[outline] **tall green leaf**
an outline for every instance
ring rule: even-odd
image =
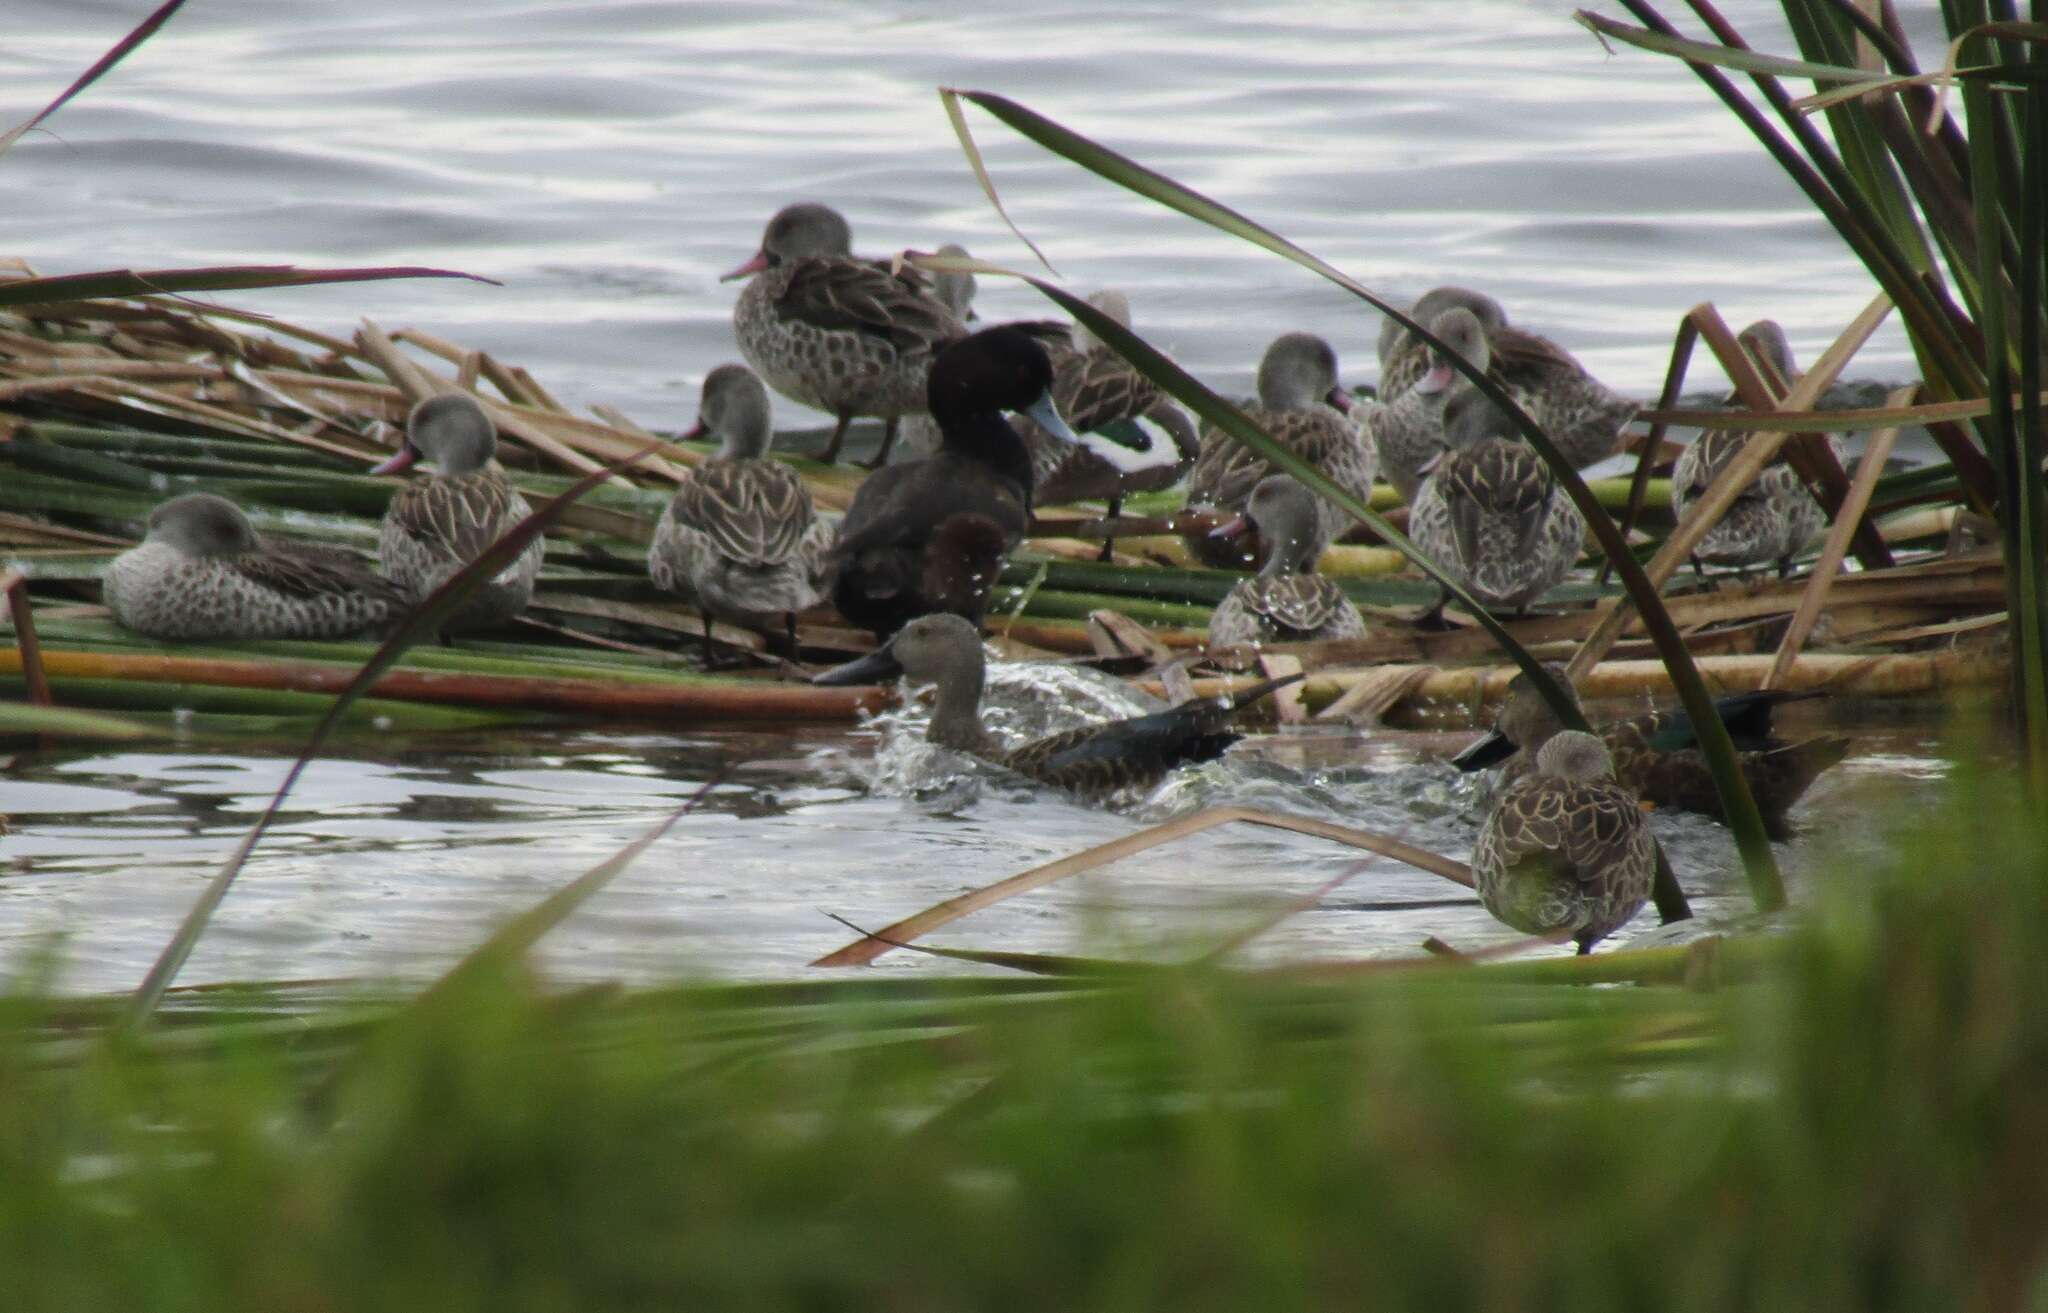
[[[1712,709],[1712,699],[1654,588],[1593,493],[1535,423],[1505,391],[1411,317],[1326,262],[1247,217],[1002,96],[976,91],[947,91],[981,107],[1025,137],[1123,187],[1285,257],[1317,273],[1375,307],[1442,352],[1486,396],[1510,416],[1584,516],[1633,601],[1687,711],[1702,728],[1701,745],[1712,770],[1758,907],[1767,911],[1784,905],[1783,885],[1764,827],[1736,758],[1732,741]],[[1568,705],[1568,695],[1539,673],[1531,677],[1561,714]],[[1510,645],[1504,649],[1528,670],[1527,654]],[[1238,429],[1223,425],[1240,442],[1246,438]],[[1100,315],[1082,320],[1093,328]]]

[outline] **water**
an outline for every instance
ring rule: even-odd
[[[1653,390],[1678,316],[1709,299],[1734,323],[1772,314],[1810,360],[1870,297],[1868,278],[1780,173],[1689,74],[1652,55],[1606,52],[1556,4],[1382,0],[1370,5],[1125,6],[777,3],[275,2],[198,5],[6,159],[11,248],[45,272],[246,262],[440,265],[495,277],[504,287],[429,280],[244,294],[235,302],[345,336],[360,316],[422,328],[529,368],[572,408],[606,401],[652,427],[686,425],[704,372],[734,355],[723,272],[752,253],[768,214],[794,198],[827,199],[849,214],[864,252],[961,241],[987,259],[1028,262],[977,191],[932,93],[942,83],[1004,92],[1264,220],[1381,290],[1405,297],[1452,278],[1486,288],[1623,390]],[[998,782],[899,791],[907,747],[879,732],[655,734],[625,726],[391,742],[357,738],[312,770],[185,971],[184,981],[432,973],[509,916],[650,826],[726,761],[735,765],[707,802],[546,944],[548,965],[565,979],[656,978],[680,969],[785,976],[847,937],[827,911],[871,926],[1198,803],[1241,800],[1384,829],[1457,856],[1469,847],[1474,798],[1436,759],[1456,743],[1436,735],[1273,735],[1121,815]],[[20,758],[0,786],[15,832],[0,842],[0,972],[60,935],[72,989],[130,987],[286,769],[289,745],[234,741]],[[1012,211],[1076,288],[1123,287],[1143,329],[1224,392],[1245,392],[1265,340],[1298,327],[1330,336],[1352,383],[1371,381],[1378,317],[1307,273],[1121,193],[975,115],[973,124]],[[935,940],[1042,951],[1192,951],[1343,871],[1356,856],[1309,838],[1236,827],[1194,837],[978,914]],[[1466,895],[1439,880],[1382,862],[1258,942],[1253,959],[1409,953],[1425,933],[1473,945],[1504,936]],[[14,118],[52,96],[149,8],[143,1],[15,0],[0,65]],[[1877,732],[1816,788],[1809,816],[1838,852],[1850,818],[1892,805],[1913,776],[1943,769],[1926,732]],[[1725,833],[1693,818],[1656,818],[1704,912],[1742,905]],[[1046,314],[1035,294],[986,279],[980,306],[988,318]],[[1883,378],[1909,372],[1902,339],[1883,333],[1853,372]],[[1788,48],[1759,0],[1722,7],[1765,48]],[[934,970],[933,960],[897,952],[883,970]]]

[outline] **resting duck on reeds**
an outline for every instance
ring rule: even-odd
[[[1448,399],[1476,389],[1465,376],[1455,371],[1442,352],[1427,347],[1403,357],[1427,366],[1420,376],[1409,380],[1394,399],[1384,400],[1368,412],[1367,422],[1379,459],[1379,472],[1412,507],[1423,481],[1423,469],[1446,451],[1444,416]],[[1463,305],[1449,307],[1427,322],[1432,333],[1483,372],[1491,366],[1490,344],[1482,320]]]
[[[1498,302],[1482,293],[1458,287],[1439,287],[1424,295],[1409,316],[1427,325],[1446,310],[1463,307],[1483,325],[1489,344],[1489,375],[1502,385],[1575,468],[1592,464],[1615,453],[1622,430],[1640,409],[1637,402],[1612,391],[1590,375],[1574,357],[1551,340],[1509,324]],[[1390,320],[1382,325],[1380,400],[1389,404],[1436,368],[1425,343]]]
[[[886,422],[883,444],[871,468],[885,464],[902,417],[924,407],[926,375],[939,351],[968,332],[962,318],[935,296],[929,279],[910,265],[894,267],[852,256],[850,229],[844,217],[827,205],[804,203],[785,207],[768,222],[758,253],[723,277],[751,279],[735,304],[733,329],[747,362],[779,393],[837,417],[834,431],[821,460],[836,461],[848,427],[855,416],[877,416]]]
[[[832,599],[844,617],[884,638],[915,616],[943,610],[978,623],[1007,554],[1028,528],[1033,502],[1029,453],[1003,411],[1027,414],[1051,435],[1080,443],[1053,407],[1051,362],[1036,338],[1018,327],[1000,324],[953,343],[938,356],[929,372],[927,404],[941,431],[941,447],[934,455],[877,470],[861,484],[842,522],[832,555],[839,571]],[[1104,442],[1105,455],[1118,459],[1121,449]]]
[[[1845,758],[1851,741],[1839,735],[1822,735],[1793,743],[1778,738],[1772,728],[1772,711],[1781,704],[1821,696],[1817,693],[1762,690],[1717,698],[1714,710],[1734,741],[1743,773],[1772,839],[1789,839],[1793,832],[1786,814],[1819,774]],[[1646,801],[1661,807],[1692,811],[1725,820],[1718,793],[1688,713],[1675,705],[1611,723],[1598,730],[1616,766],[1617,778]],[[1527,774],[1543,745],[1564,731],[1563,722],[1525,675],[1517,675],[1511,682],[1493,732],[1453,758],[1459,769],[1470,772],[1501,763],[1503,784]],[[1571,688],[1563,665],[1546,664],[1544,669],[1567,689]]]
[[[1266,681],[1227,700],[1198,699],[1164,712],[1061,732],[1007,749],[984,728],[979,711],[985,677],[985,657],[976,627],[960,617],[935,613],[911,621],[882,649],[815,677],[813,683],[836,685],[871,683],[902,676],[937,686],[936,703],[925,735],[932,744],[967,753],[1042,782],[1083,793],[1105,793],[1124,788],[1149,786],[1180,765],[1213,759],[1241,736],[1230,728],[1230,718],[1237,711],[1302,676]]]
[[[1504,431],[1505,418],[1476,389],[1452,398],[1446,405],[1445,437],[1450,449],[1428,472],[1411,512],[1409,534],[1417,546],[1487,607],[1522,611],[1570,573],[1583,547],[1586,526],[1582,515],[1532,446],[1497,435]]]
[[[1790,574],[1793,559],[1826,524],[1826,513],[1793,468],[1779,459],[1764,468],[1702,539],[1692,554],[1696,571],[1706,563],[1744,568],[1775,563],[1781,578]],[[1684,449],[1676,462],[1669,489],[1674,517],[1683,522],[1721,472],[1752,437],[1751,433],[1708,429]],[[1738,338],[1754,354],[1772,364],[1780,379],[1790,384],[1797,377],[1796,365],[1784,332],[1774,321],[1762,320],[1745,328]]]
[[[1238,581],[1213,612],[1207,633],[1211,649],[1240,645],[1364,637],[1367,628],[1356,606],[1335,582],[1316,573],[1316,563],[1326,546],[1314,496],[1293,478],[1277,475],[1264,479],[1254,491],[1243,514],[1213,532],[1231,537],[1255,527],[1267,555],[1259,575]]]
[[[103,598],[120,625],[159,639],[333,639],[382,628],[406,609],[408,599],[357,554],[335,547],[260,537],[238,506],[214,493],[194,492],[168,500],[151,511],[144,542],[113,559],[103,579]]]
[[[1591,734],[1567,731],[1554,735],[1536,756],[1535,769],[1506,788],[1481,828],[1471,859],[1475,886],[1484,907],[1503,923],[1530,935],[1570,935],[1581,955],[1632,918],[1649,898],[1657,865],[1656,844],[1634,794],[1616,781],[1607,747]]]
[[[1336,353],[1324,339],[1309,333],[1289,333],[1274,340],[1265,352],[1258,373],[1258,401],[1245,412],[1267,434],[1361,501],[1369,501],[1379,460],[1372,444],[1353,417],[1351,396],[1338,386]],[[1235,514],[1243,510],[1258,482],[1276,471],[1266,460],[1221,431],[1205,429],[1189,481],[1187,505]],[[1250,536],[1231,541],[1198,534],[1185,538],[1191,551],[1206,564],[1221,568],[1242,568],[1258,560],[1258,543]],[[1351,514],[1318,498],[1322,531],[1333,541],[1352,525]]]
[[[385,575],[417,602],[475,559],[533,511],[495,462],[496,428],[475,397],[455,392],[423,400],[409,415],[405,442],[397,454],[370,472],[378,475],[402,473],[423,459],[436,465],[438,473],[413,478],[393,496],[382,522],[378,556]],[[447,622],[446,631],[474,630],[502,624],[519,615],[530,601],[544,556],[544,542],[538,536],[524,551],[486,584]]]
[[[817,518],[807,486],[789,467],[765,458],[771,442],[771,410],[765,387],[745,365],[727,364],[710,371],[702,386],[698,421],[685,440],[714,434],[721,442],[718,452],[684,476],[656,529],[648,557],[649,576],[658,588],[694,593],[703,615],[705,663],[712,663],[710,629],[713,616],[756,627],[779,626],[795,656],[795,613],[819,602],[830,584],[827,558],[834,535],[831,525]]]

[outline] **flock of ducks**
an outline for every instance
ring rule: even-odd
[[[795,614],[826,600],[883,646],[817,681],[866,682],[900,673],[939,687],[928,737],[1036,779],[1088,793],[1150,782],[1178,764],[1217,756],[1233,739],[1230,716],[1287,681],[1270,681],[1239,695],[1004,748],[981,726],[981,621],[1000,570],[1041,504],[1122,496],[1187,481],[1187,504],[1217,513],[1187,545],[1206,564],[1257,571],[1238,582],[1212,615],[1212,646],[1363,636],[1364,618],[1315,562],[1352,518],[1222,433],[1206,429],[1102,343],[1072,325],[1028,322],[973,328],[974,279],[853,255],[848,222],[828,206],[801,203],[773,216],[754,255],[726,277],[748,279],[734,307],[734,336],[747,364],[719,365],[704,380],[694,437],[720,444],[680,485],[656,528],[647,565],[656,586],[696,597],[709,665],[713,617],[777,633],[796,656]],[[495,462],[495,427],[474,397],[448,393],[414,407],[401,449],[374,474],[432,465],[395,492],[381,528],[377,568],[344,550],[261,538],[234,504],[207,492],[172,498],[150,515],[146,539],[108,567],[103,595],[119,623],[161,639],[336,637],[385,628],[531,512]],[[1285,447],[1362,501],[1382,477],[1409,502],[1415,541],[1486,605],[1522,611],[1565,576],[1579,557],[1586,525],[1545,464],[1443,352],[1389,320],[1379,339],[1380,390],[1369,402],[1342,388],[1334,349],[1312,333],[1284,333],[1264,351],[1248,416]],[[1492,736],[1460,759],[1468,769],[1505,760],[1503,783],[1473,855],[1481,901],[1511,926],[1574,939],[1583,952],[1642,907],[1656,859],[1636,798],[1710,811],[1718,802],[1687,725],[1665,718],[1592,736],[1564,731],[1534,690],[1517,685]],[[1558,345],[1512,324],[1494,299],[1447,286],[1423,295],[1411,315],[1515,398],[1578,466],[1611,456],[1637,405],[1603,386]],[[822,459],[835,462],[854,418],[884,420],[882,449],[838,522],[819,515],[801,478],[770,458],[772,390],[837,419]],[[1821,510],[1789,468],[1767,470],[1698,551],[1703,561],[1784,565],[1820,525]],[[1784,808],[1844,749],[1839,739],[1787,746],[1769,737],[1770,696],[1724,709],[1746,751],[1744,765],[1780,832]],[[446,622],[444,633],[501,625],[527,606],[545,551],[538,538]],[[1687,448],[1671,487],[1681,514],[1740,445],[1713,435]],[[1786,377],[1793,367],[1781,332],[1760,324],[1751,342]],[[1090,300],[1119,324],[1131,323],[1127,299],[1106,291]]]

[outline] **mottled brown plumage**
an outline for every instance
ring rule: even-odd
[[[1316,563],[1328,543],[1321,535],[1315,500],[1296,480],[1278,475],[1265,479],[1253,493],[1244,515],[1216,532],[1233,536],[1255,525],[1265,546],[1266,557],[1259,576],[1238,581],[1212,614],[1208,632],[1209,647],[1363,637],[1367,628],[1355,605],[1335,582],[1315,573]]]
[[[1715,711],[1734,739],[1740,764],[1771,838],[1782,840],[1792,837],[1787,812],[1820,773],[1846,757],[1851,741],[1839,735],[1822,735],[1792,743],[1777,737],[1771,726],[1772,709],[1786,702],[1813,698],[1818,694],[1766,690],[1717,698]],[[1718,791],[1688,716],[1681,707],[1665,707],[1608,724],[1598,731],[1614,762],[1617,779],[1656,806],[1697,812],[1724,820]],[[1503,785],[1529,774],[1543,745],[1563,730],[1563,722],[1525,675],[1514,678],[1497,719],[1495,735],[1460,754],[1458,765],[1471,771],[1501,761]],[[1564,666],[1549,663],[1545,669],[1569,689]]]
[[[440,472],[414,478],[394,494],[382,522],[378,558],[386,576],[418,601],[479,556],[533,511],[495,463],[496,429],[475,398],[457,392],[422,401],[409,416],[406,441],[399,454],[373,472],[400,473],[418,459],[433,462]],[[506,622],[526,609],[544,556],[544,541],[537,536],[527,549],[483,587],[445,625],[449,631],[483,628]]]
[[[1454,447],[1426,477],[1411,514],[1409,532],[1416,545],[1486,606],[1523,610],[1569,574],[1583,546],[1585,523],[1573,502],[1557,485],[1545,461],[1527,444],[1493,435],[1471,440],[1470,433],[1489,433],[1494,426],[1467,426],[1460,415],[1447,411],[1446,436]],[[1474,391],[1469,398],[1483,404],[1484,398]]]
[[[726,277],[751,277],[734,308],[734,330],[743,356],[770,386],[794,400],[837,416],[837,426],[822,459],[835,461],[851,419],[866,414],[884,419],[888,426],[877,466],[885,461],[900,417],[923,408],[926,375],[940,349],[967,334],[964,322],[933,294],[931,281],[908,264],[862,260],[850,254],[850,231],[842,215],[821,204],[787,206],[769,221],[758,253]]]
[[[291,542],[258,535],[238,506],[212,493],[190,493],[164,502],[151,512],[145,542],[113,559],[103,579],[103,597],[118,623],[136,632],[162,639],[322,639],[346,637],[387,625],[406,609],[408,598],[355,553],[329,545]]]
[[[1539,754],[1535,770],[1504,789],[1481,829],[1471,860],[1475,886],[1486,909],[1509,926],[1530,934],[1569,934],[1582,954],[1633,917],[1648,898],[1656,870],[1656,844],[1633,793],[1614,781],[1612,764],[1602,742],[1588,734],[1567,731],[1554,736]]]
[[[1369,501],[1378,463],[1377,451],[1350,413],[1350,398],[1338,385],[1335,353],[1325,340],[1308,333],[1290,333],[1274,340],[1260,362],[1258,403],[1246,410],[1247,416],[1271,437],[1360,501]],[[1240,514],[1260,481],[1277,471],[1270,463],[1220,430],[1205,430],[1189,479],[1187,505]],[[1206,564],[1220,568],[1243,568],[1260,558],[1259,545],[1253,536],[1230,542],[1199,534],[1186,538],[1190,550]],[[1323,533],[1334,541],[1350,527],[1353,517],[1334,503],[1317,498]]]

